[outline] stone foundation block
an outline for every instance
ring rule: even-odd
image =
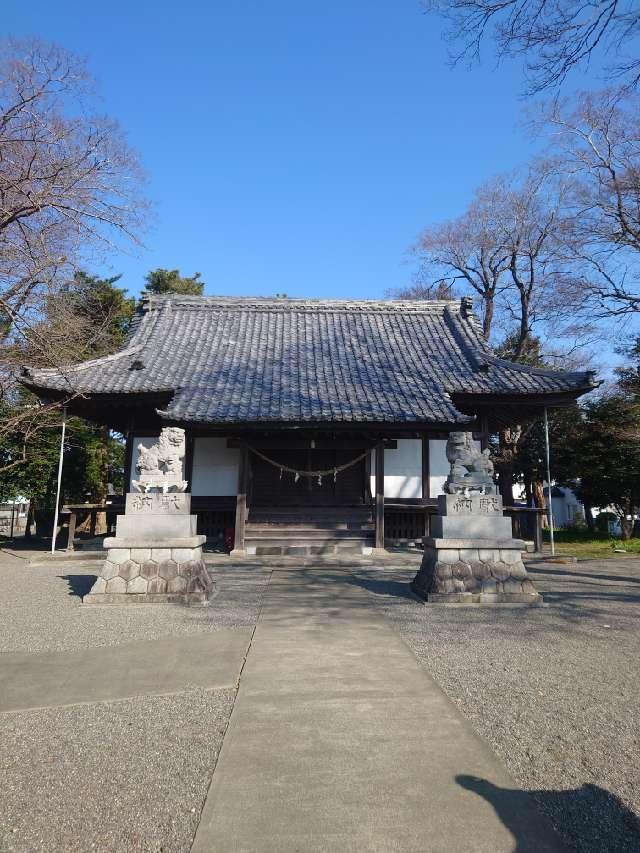
[[[510,575],[510,569],[508,565],[500,561],[490,563],[490,569],[492,576],[499,581],[503,581],[507,579]]]
[[[167,586],[168,592],[173,593],[182,593],[186,592],[187,586],[187,579],[182,576],[175,576],[168,581]]]
[[[437,554],[437,558],[439,562],[446,563],[454,563],[460,560],[460,555],[458,549],[439,549]]]
[[[149,580],[148,589],[148,594],[159,594],[167,592],[167,582],[163,579],[159,577],[155,577]]]
[[[92,588],[92,592],[95,590],[96,593],[102,593],[106,592],[107,582],[103,577],[99,577]]]
[[[200,554],[199,549],[187,548],[174,548],[172,551],[172,559],[179,563],[192,561],[199,558]]]
[[[136,563],[131,560],[127,560],[119,566],[119,573],[120,577],[127,581],[138,575],[140,570],[140,566]]]
[[[127,583],[127,593],[146,593],[148,590],[148,580],[138,575]]]
[[[142,564],[140,571],[141,576],[148,579],[152,579],[158,575],[158,564],[152,560],[148,560]]]
[[[202,558],[202,546],[186,547],[179,543],[174,547],[166,548],[140,547],[109,549],[100,577],[96,581],[89,595],[85,596],[84,604],[108,604],[138,602],[161,603],[202,603],[208,599],[215,587]],[[156,555],[163,557],[159,562],[150,558]],[[113,555],[115,550],[118,561],[114,562]],[[133,559],[135,555],[140,561]]]
[[[129,560],[130,558],[130,549],[112,548],[114,549],[109,549],[109,553],[108,560],[114,564],[119,564]]]
[[[481,548],[478,553],[479,553],[479,560],[485,562],[485,563],[495,561],[500,559],[500,551],[491,549]]]
[[[484,540],[481,545],[472,540],[466,549],[462,540],[435,539],[427,537],[424,541],[424,553],[421,566],[412,583],[412,590],[427,602],[465,604],[539,604],[542,600],[527,574],[521,555],[520,540],[493,542]]]
[[[155,562],[160,563],[167,561],[171,558],[171,548],[153,548],[152,550],[151,557]]]
[[[167,559],[160,562],[158,566],[158,575],[168,581],[170,581],[178,575],[178,563],[171,559]]]
[[[131,554],[130,559],[140,564],[144,563],[146,561],[151,559],[151,548],[131,548]]]
[[[119,570],[119,566],[107,560],[104,565],[102,572],[102,576],[106,581],[118,575]]]
[[[459,551],[460,556],[460,560],[470,562],[477,561],[479,558],[479,553],[478,549],[468,548],[461,548]]]
[[[126,586],[127,582],[122,578],[120,576],[116,576],[108,581],[106,585],[106,593],[126,593]],[[101,579],[99,577],[95,584],[98,584]]]

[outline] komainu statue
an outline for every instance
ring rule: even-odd
[[[446,455],[451,466],[449,475],[445,484],[445,492],[452,494],[462,494],[467,495],[472,493],[487,494],[496,494],[496,488],[494,480],[494,465],[490,458],[489,450],[479,451],[473,441],[471,433],[460,431],[450,433],[446,448]]]
[[[138,480],[133,481],[133,485],[139,492],[148,492],[155,489],[166,494],[172,489],[183,493],[187,487],[187,482],[182,479],[182,461],[185,455],[185,435],[183,429],[175,427],[163,428],[157,442],[148,448],[141,444],[137,445],[139,456],[136,468],[140,476]]]

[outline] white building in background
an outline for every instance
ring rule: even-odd
[[[584,505],[578,499],[575,494],[570,488],[561,486],[552,486],[551,494],[552,498],[552,509],[555,526],[561,528],[570,527],[584,523],[585,517]]]

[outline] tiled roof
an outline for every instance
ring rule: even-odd
[[[87,394],[132,395],[142,392],[167,392],[173,395],[162,416],[173,421],[214,424],[237,423],[464,423],[469,420],[451,402],[455,394],[508,395],[579,395],[594,386],[591,373],[565,373],[530,368],[498,359],[488,347],[467,301],[346,301],[170,296],[149,298],[136,319],[127,345],[119,353],[60,370],[25,370],[25,383],[39,390],[81,391]]]

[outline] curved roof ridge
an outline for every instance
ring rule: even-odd
[[[392,313],[407,311],[422,313],[441,313],[448,308],[460,308],[460,300],[396,300],[299,298],[282,297],[205,295],[201,296],[176,294],[157,295],[153,294],[143,297],[143,310],[154,309],[161,309],[166,306],[170,307],[217,308],[250,310],[315,311],[385,312]]]
[[[459,314],[452,316],[450,312],[445,311],[445,317],[462,350],[469,358],[476,370],[481,369],[483,365],[489,364],[503,368],[511,369],[534,376],[556,378],[560,375],[574,379],[580,379],[597,387],[595,380],[596,371],[592,370],[580,371],[567,371],[560,369],[545,367],[538,367],[517,362],[498,356],[483,335],[477,336],[471,334],[471,329],[478,331],[479,327],[477,319],[473,314]],[[480,359],[471,347],[476,345],[483,355]]]
[[[66,365],[62,367],[46,368],[39,368],[26,366],[22,368],[23,374],[34,377],[37,376],[44,378],[51,376],[63,375],[64,372],[72,372],[94,367],[109,363],[128,356],[137,354],[144,346],[143,342],[135,345],[127,347],[114,353],[74,364]]]

